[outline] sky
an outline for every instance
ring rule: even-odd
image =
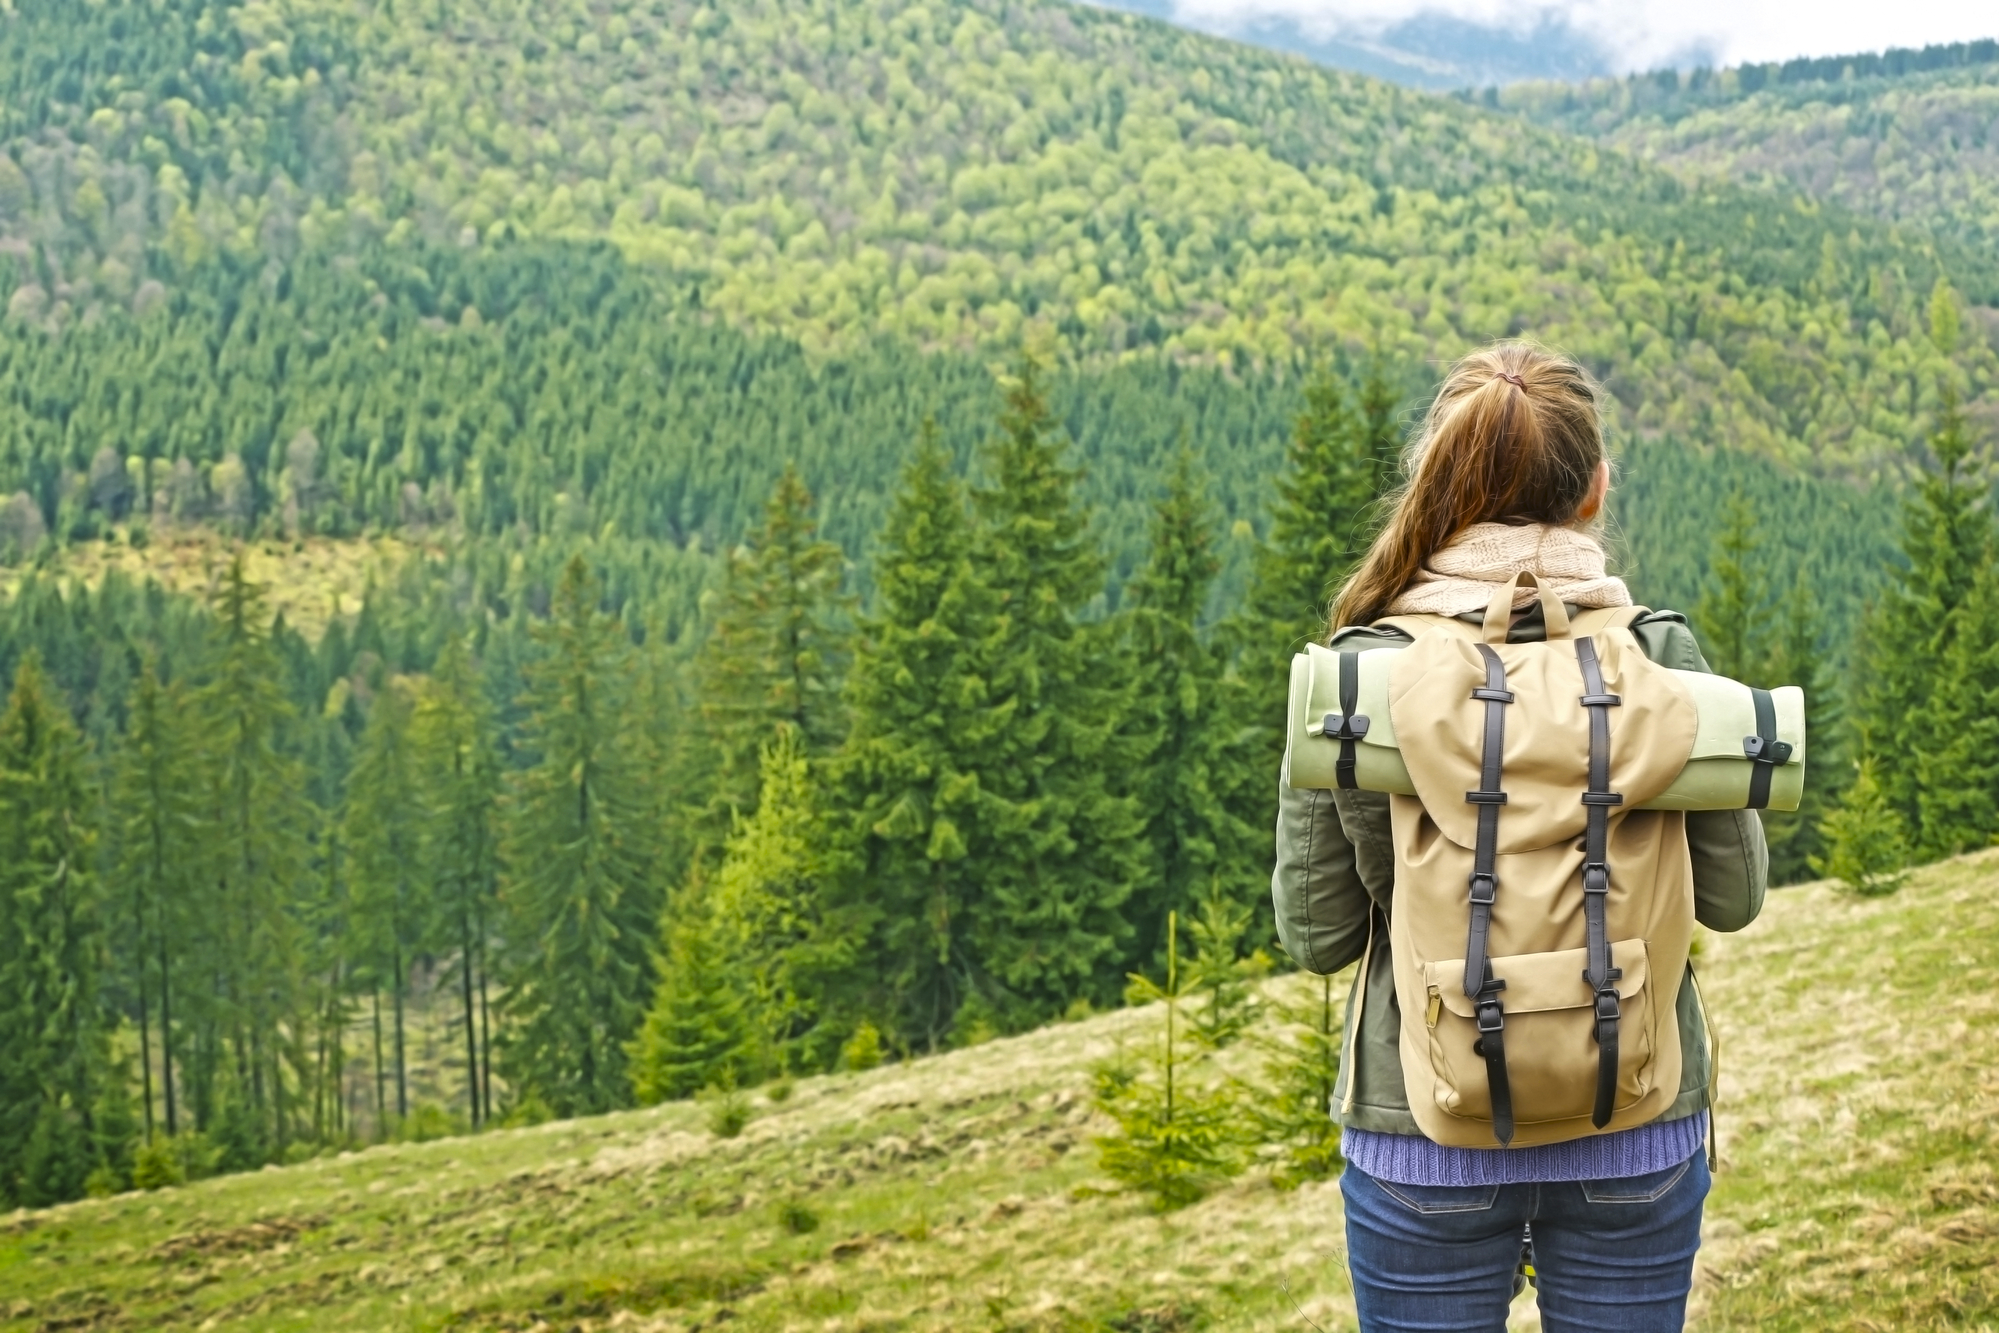
[[[1119,7],[1144,10],[1208,31],[1244,35],[1287,28],[1306,38],[1367,42],[1385,35],[1400,48],[1433,18],[1460,32],[1470,29],[1527,37],[1539,32],[1566,31],[1598,49],[1609,73],[1698,64],[1722,65],[1999,37],[1999,4],[1989,0],[1826,0],[1564,0],[1543,4],[1519,0],[1108,0]]]

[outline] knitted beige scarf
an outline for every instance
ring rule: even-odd
[[[1532,572],[1564,602],[1585,608],[1627,606],[1633,602],[1623,580],[1607,574],[1604,549],[1594,536],[1572,528],[1548,525],[1509,525],[1488,522],[1473,525],[1436,553],[1388,608],[1388,613],[1457,615],[1486,608],[1494,588],[1524,569]],[[1515,607],[1530,605],[1536,596],[1531,588],[1516,589]]]

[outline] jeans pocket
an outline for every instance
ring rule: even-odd
[[[1374,1182],[1383,1191],[1412,1212],[1425,1216],[1481,1212],[1490,1210],[1494,1204],[1500,1187],[1496,1184],[1472,1186],[1439,1186],[1390,1183],[1376,1178]]]
[[[1649,1204],[1657,1201],[1673,1189],[1686,1176],[1698,1154],[1674,1166],[1657,1172],[1632,1177],[1581,1181],[1581,1187],[1586,1200],[1593,1204]]]

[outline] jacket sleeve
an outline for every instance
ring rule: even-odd
[[[1332,791],[1298,789],[1281,782],[1272,891],[1279,939],[1291,959],[1307,972],[1331,975],[1359,958],[1366,944],[1369,919],[1369,896],[1358,870],[1355,851],[1342,828]]]
[[[1702,925],[1723,933],[1742,930],[1761,913],[1767,887],[1769,854],[1760,816],[1753,810],[1689,811],[1685,817],[1694,884],[1696,920]],[[1675,669],[1705,672],[1711,671],[1685,618],[1674,612],[1655,612],[1640,619],[1631,628],[1650,660]]]

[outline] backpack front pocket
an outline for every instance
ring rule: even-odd
[[[1595,1097],[1599,1063],[1592,992],[1585,981],[1586,949],[1576,949],[1492,958],[1492,975],[1506,983],[1499,996],[1504,1012],[1503,1046],[1516,1123],[1524,1124],[1590,1117]],[[1487,1062],[1474,1048],[1479,1038],[1472,997],[1463,994],[1464,962],[1460,959],[1425,964],[1426,1001],[1425,1012],[1438,1108],[1455,1118],[1491,1120]],[[1620,1000],[1616,1111],[1633,1105],[1652,1088],[1654,1063],[1653,1016],[1646,941],[1633,938],[1612,943],[1612,965],[1623,972],[1616,985]]]

